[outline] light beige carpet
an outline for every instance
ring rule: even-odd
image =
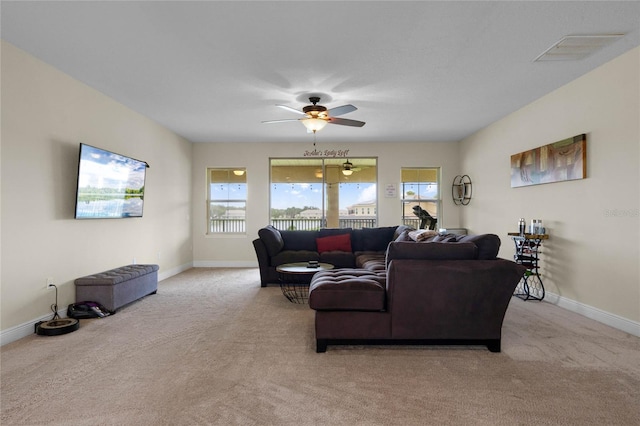
[[[482,347],[330,347],[324,355],[315,353],[313,313],[307,306],[288,303],[278,287],[260,288],[257,269],[215,269],[195,268],[159,283],[159,293],[141,300],[104,319],[82,320],[80,330],[63,336],[31,336],[1,347],[1,425],[454,425],[640,425],[640,339],[543,302],[512,300],[503,326],[503,352],[495,354]]]

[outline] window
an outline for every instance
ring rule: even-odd
[[[290,229],[301,230],[342,227],[360,228],[377,226],[376,208],[377,204],[377,158],[357,158],[349,160],[342,158],[292,159],[271,159],[270,221],[273,226],[281,230]],[[348,160],[351,174],[342,173]]]
[[[246,182],[246,169],[242,168],[226,169],[208,169],[208,198],[207,202],[208,216],[208,234],[233,233],[242,233],[246,232],[245,222],[246,218],[247,185]]]
[[[437,229],[437,223],[440,219],[440,205],[439,168],[402,168],[401,172],[402,186],[402,223],[417,229],[422,228]]]

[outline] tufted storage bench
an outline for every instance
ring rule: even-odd
[[[94,301],[101,304],[110,311],[114,312],[119,308],[147,295],[157,293],[157,272],[160,266],[151,264],[134,264],[75,279],[76,301]]]

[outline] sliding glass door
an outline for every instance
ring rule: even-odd
[[[270,219],[273,226],[279,229],[318,229],[322,227],[334,228],[341,227],[361,228],[377,226],[377,158],[356,158],[348,160],[344,158],[312,159],[280,158],[270,160],[271,177],[270,208]]]

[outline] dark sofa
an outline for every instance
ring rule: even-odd
[[[309,306],[315,310],[315,324],[317,352],[325,352],[328,344],[475,344],[486,345],[491,352],[501,351],[501,332],[504,316],[516,286],[525,271],[524,267],[511,261],[497,258],[500,240],[495,234],[467,236],[435,236],[421,242],[407,241],[402,235],[388,245],[383,274],[361,269],[345,269],[317,272],[310,283]]]
[[[356,229],[346,228],[327,228],[316,230],[285,230],[281,231],[270,225],[258,230],[258,238],[253,241],[254,248],[258,260],[262,287],[266,287],[269,283],[279,284],[276,267],[286,263],[305,262],[312,260],[333,264],[335,268],[359,268],[371,270],[385,270],[384,260],[388,244],[396,239],[406,230],[412,229],[403,225],[398,226]]]

